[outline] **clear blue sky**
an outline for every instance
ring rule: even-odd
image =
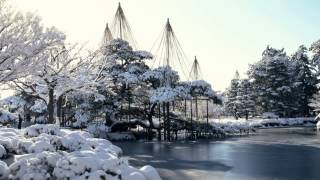
[[[268,44],[277,48],[285,48],[290,55],[299,45],[304,44],[309,47],[312,42],[320,38],[320,14],[319,9],[320,1],[312,0],[197,0],[121,0],[122,6],[128,18],[139,46],[141,49],[150,50],[153,43],[159,35],[168,17],[170,18],[173,27],[190,61],[196,54],[201,66],[204,79],[210,82],[216,90],[224,90],[228,85],[236,70],[239,70],[240,74],[245,74],[249,64],[259,60],[262,52]],[[30,11],[37,11],[47,25],[54,25],[68,34],[70,41],[86,42],[93,47],[100,42],[105,23],[112,21],[118,2],[113,0],[27,0],[12,0],[19,9]]]

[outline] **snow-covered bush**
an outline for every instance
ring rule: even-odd
[[[110,127],[109,127],[104,124],[100,123],[98,124],[89,124],[87,128],[87,131],[92,134],[96,137],[101,137],[103,133],[105,135],[106,133],[111,131]]]
[[[4,179],[8,177],[7,176],[9,173],[9,169],[6,163],[0,160],[0,179]]]
[[[244,120],[235,120],[227,119],[223,119],[221,120],[212,120],[211,123],[210,123],[213,128],[214,129],[218,130],[223,133],[227,135],[229,134],[232,135],[240,134],[244,132],[248,132],[251,128],[249,124]]]
[[[234,120],[236,119],[214,119],[210,120],[210,123],[213,129],[216,129],[227,134],[233,135],[238,134],[243,132],[247,132],[253,129],[258,128],[278,127],[299,126],[313,126],[315,125],[317,121],[312,118],[306,118],[302,117],[304,118],[286,118],[264,119],[252,119],[248,120],[242,119]]]
[[[0,111],[0,123],[6,124],[7,123],[14,122],[17,118],[15,115],[9,112],[8,112],[1,110]]]
[[[4,145],[3,147],[0,143],[0,158],[3,158],[7,153],[4,147]]]
[[[26,104],[28,103],[21,97],[19,96],[10,96],[6,98],[5,98],[0,101],[0,104],[5,106],[9,108],[10,109],[15,110],[21,108]]]
[[[38,136],[43,133],[52,135],[56,135],[61,134],[61,132],[58,126],[53,124],[45,124],[47,125],[41,124],[35,124],[37,125],[30,126],[26,128],[24,132],[25,136],[30,137],[34,137]]]
[[[6,155],[8,150],[9,154],[14,156],[14,162],[8,167],[6,163],[0,161],[0,179],[4,178],[17,179],[31,179],[35,180],[50,179],[111,179],[118,180],[122,179],[129,180],[137,178],[147,180],[161,180],[156,170],[149,166],[144,167],[139,170],[130,166],[126,158],[121,157],[122,151],[119,147],[115,146],[107,140],[93,138],[91,134],[83,131],[73,131],[65,129],[60,129],[55,125],[34,125],[22,130],[17,130],[9,128],[0,128],[0,158],[2,158],[1,154]]]
[[[262,114],[262,117],[265,119],[278,118],[279,118],[279,116],[272,112],[266,112]]]

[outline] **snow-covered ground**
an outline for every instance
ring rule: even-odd
[[[62,129],[55,125],[34,125],[21,130],[10,128],[0,128],[0,179],[31,179],[35,180],[50,179],[90,179],[95,180],[102,179],[115,180],[119,179],[128,180],[157,180],[161,179],[156,170],[152,166],[147,166],[137,169],[129,165],[127,159],[121,157],[122,150],[107,140],[101,139],[93,138],[91,134],[83,131],[74,131]],[[13,156],[13,162],[9,161]]]
[[[210,124],[216,129],[220,130],[226,133],[226,134],[230,134],[234,135],[237,134],[246,133],[253,129],[260,128],[280,127],[301,126],[315,126],[317,122],[318,121],[313,118],[308,118],[302,117],[304,118],[284,118],[262,119],[248,119],[250,120],[240,119],[237,120],[233,119],[212,119],[210,120]]]

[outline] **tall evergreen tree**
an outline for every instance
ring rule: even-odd
[[[317,67],[317,73],[319,76],[320,70],[320,40],[316,41],[311,44],[310,50],[312,53],[311,64],[312,62],[313,66]]]
[[[226,99],[224,103],[226,110],[230,113],[237,119],[238,119],[240,114],[239,115],[240,106],[239,102],[237,98],[238,98],[239,87],[240,81],[240,77],[238,72],[237,70],[235,76],[231,81],[230,87],[227,90],[225,95],[226,97]]]
[[[315,67],[311,62],[307,54],[307,48],[303,45],[298,48],[298,49],[291,57],[293,65],[293,70],[292,72],[294,92],[292,92],[292,96],[294,96],[293,100],[293,104],[297,107],[297,115],[309,116],[311,111],[311,107],[308,104],[313,95],[318,91],[317,85],[318,81],[318,80],[315,73]]]
[[[244,79],[242,80],[241,80],[239,85],[237,99],[237,104],[238,104],[240,108],[239,110],[241,115],[245,116],[246,119],[248,119],[250,114],[253,114],[255,110],[254,92],[253,91],[252,84],[248,79]]]
[[[256,105],[261,107],[262,112],[259,113],[268,112],[272,112],[277,114],[281,116],[292,116],[292,108],[290,105],[292,88],[290,82],[291,82],[290,77],[291,77],[290,70],[291,63],[288,57],[283,49],[275,49],[268,46],[263,52],[261,60],[251,66],[248,73],[251,80],[253,78],[253,84],[257,94]]]

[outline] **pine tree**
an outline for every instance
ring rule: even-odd
[[[315,66],[313,66],[307,55],[307,48],[303,45],[299,47],[299,48],[292,56],[291,58],[293,63],[293,69],[292,73],[294,90],[293,94],[294,98],[292,98],[294,103],[297,108],[297,115],[309,116],[311,111],[311,107],[308,105],[309,101],[312,97],[318,90],[317,86],[318,80],[315,73]]]
[[[262,59],[258,62],[252,65],[251,66],[249,72],[248,72],[250,79],[253,79],[253,83],[255,87],[257,95],[256,104],[261,110],[260,114],[266,112],[272,112],[277,114],[281,116],[291,116],[293,110],[290,105],[292,88],[290,83],[291,81],[291,76],[290,71],[291,67],[291,63],[288,56],[286,54],[283,49],[280,50],[272,48],[268,46],[264,51],[262,55]]]
[[[230,113],[237,119],[238,119],[240,114],[239,113],[240,105],[238,100],[238,96],[239,88],[240,79],[238,71],[237,70],[235,76],[231,81],[230,87],[227,90],[225,95],[226,97],[226,99],[224,103],[225,105],[226,110]]]
[[[245,116],[246,119],[248,119],[250,114],[253,114],[255,110],[255,106],[254,95],[252,85],[248,79],[244,79],[240,81],[237,98],[237,104],[239,104],[240,110],[239,110],[241,115]]]

